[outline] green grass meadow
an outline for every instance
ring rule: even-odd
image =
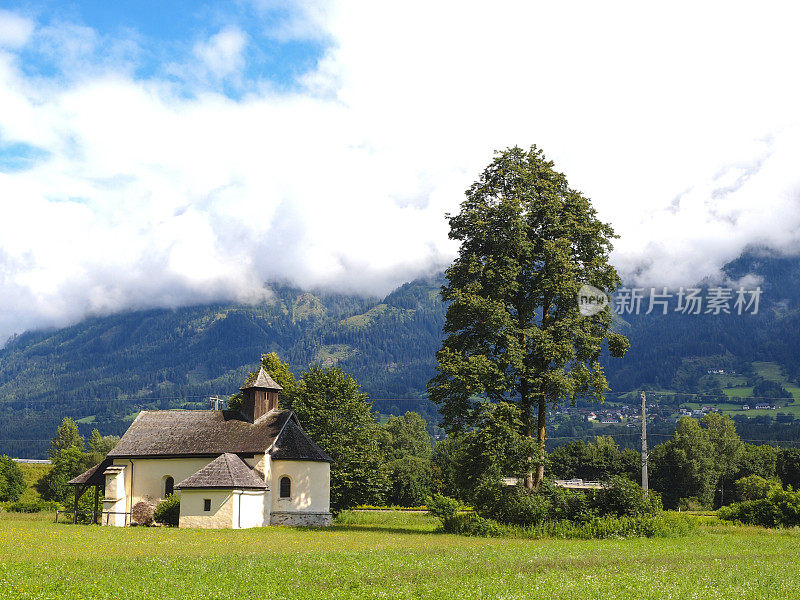
[[[700,532],[684,538],[586,541],[570,540],[528,540],[462,537],[435,532],[436,520],[420,513],[345,513],[340,523],[329,529],[298,529],[275,527],[246,530],[182,530],[163,528],[110,528],[52,523],[52,516],[0,514],[0,598],[85,599],[234,598],[238,599],[401,598],[594,598],[601,599],[730,598],[800,598],[800,564],[796,559],[800,530],[777,531],[705,524]]]

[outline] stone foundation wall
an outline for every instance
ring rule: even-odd
[[[332,516],[329,512],[325,513],[301,512],[281,512],[272,511],[270,519],[270,525],[298,526],[325,527],[332,525]]]

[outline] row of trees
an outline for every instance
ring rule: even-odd
[[[766,485],[766,481],[800,490],[800,449],[749,444],[742,441],[733,420],[728,417],[711,413],[698,420],[689,417],[680,419],[671,439],[652,448],[649,457],[650,487],[661,494],[665,507],[672,508],[691,505],[712,508],[738,501],[751,499],[752,494],[746,491],[748,485]],[[555,449],[548,458],[552,475],[557,478],[578,478],[607,481],[616,476],[624,476],[635,481],[639,481],[641,461],[639,452],[631,449],[621,449],[609,435],[587,442],[575,441]]]
[[[700,421],[690,418],[681,418],[671,440],[653,448],[650,454],[651,466],[651,486],[661,492],[665,507],[674,508],[693,500],[703,507],[717,507],[743,498],[737,497],[735,482],[743,478],[754,475],[767,479],[778,477],[784,486],[791,486],[797,490],[800,485],[800,450],[793,448],[778,448],[767,445],[754,445],[743,442],[736,430],[734,422],[727,416],[708,414]]]
[[[529,456],[536,451],[536,441],[519,433],[522,419],[519,407],[509,403],[484,404],[473,428],[449,435],[433,447],[423,417],[411,411],[379,423],[368,399],[354,379],[337,368],[313,367],[297,379],[275,353],[262,356],[262,364],[283,387],[282,404],[295,411],[311,437],[333,457],[331,480],[331,501],[334,512],[362,504],[389,504],[419,507],[431,493],[440,493],[489,508],[505,478],[515,477],[523,480],[530,467]],[[681,418],[671,440],[652,448],[650,457],[651,487],[661,493],[665,507],[673,508],[690,503],[710,507],[748,498],[744,481],[756,486],[769,481],[800,488],[800,449],[786,449],[742,443],[731,418],[711,413],[701,420]],[[619,476],[637,482],[640,472],[640,452],[619,447],[610,436],[600,436],[588,442],[574,441],[557,448],[546,458],[552,478],[610,481]],[[74,421],[65,418],[52,441],[49,453],[54,466],[36,485],[43,499],[65,503],[69,498],[68,480],[102,460],[119,439],[93,431],[87,446]],[[5,457],[0,458],[0,500],[16,500],[24,487],[18,465]]]

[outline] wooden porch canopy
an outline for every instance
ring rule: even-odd
[[[100,487],[105,485],[105,477],[104,472],[113,462],[113,458],[106,458],[101,462],[67,482],[70,485],[74,486],[74,500],[73,523],[77,523],[78,505],[78,501],[88,488],[94,486],[95,490],[93,520],[96,524],[98,518],[99,496],[99,491]]]

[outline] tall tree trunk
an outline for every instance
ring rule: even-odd
[[[531,438],[533,434],[530,395],[529,395],[527,382],[523,379],[520,390],[522,411],[523,411],[523,423],[524,429],[523,433],[526,438]],[[533,456],[528,456],[528,466],[524,480],[525,489],[529,492],[534,491]]]
[[[537,491],[540,489],[544,476],[545,444],[546,436],[545,428],[546,426],[546,419],[547,397],[544,391],[544,386],[540,386],[539,390],[541,392],[538,396],[538,410],[537,433],[538,449],[539,453],[535,484],[533,485]],[[551,317],[550,313],[553,302],[553,297],[549,294],[545,294],[543,298],[541,327],[543,332],[551,326]],[[547,369],[547,360],[543,358],[539,366],[541,373]],[[546,260],[545,265],[545,270],[550,269]]]
[[[546,421],[546,413],[547,399],[543,394],[539,399],[538,405],[537,439],[539,447],[539,452],[536,479],[534,485],[534,489],[538,491],[540,489],[544,476],[545,444],[546,437],[545,433]]]

